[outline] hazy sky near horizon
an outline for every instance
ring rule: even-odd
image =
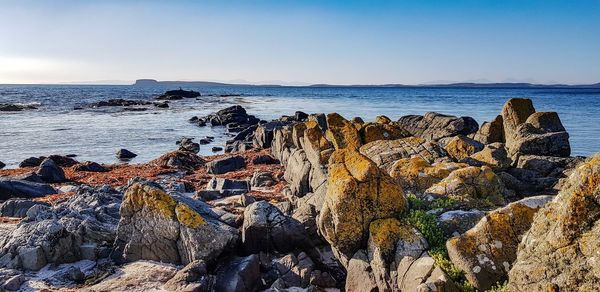
[[[422,83],[440,81],[466,81],[470,80],[587,83],[600,83],[600,0],[562,1],[557,0],[459,1],[254,1],[250,0],[206,1],[55,1],[0,0],[0,83],[50,83],[107,80],[130,81],[141,78],[152,78],[160,80],[275,81],[344,84]]]

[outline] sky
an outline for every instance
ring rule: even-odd
[[[557,83],[580,84],[600,82],[600,0],[562,1],[556,0],[530,1],[526,0],[510,1],[475,0],[471,1],[311,1],[263,1],[243,0],[213,1],[56,1],[0,0],[0,84],[15,83],[52,83],[75,82],[126,83],[142,78],[162,80],[200,80],[234,82],[300,84],[308,83],[351,84],[412,84],[472,81]]]

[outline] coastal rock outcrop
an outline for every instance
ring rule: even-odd
[[[19,112],[24,110],[37,109],[37,107],[33,105],[12,104],[1,103],[0,104],[0,112]]]
[[[480,142],[484,144],[499,143],[504,143],[505,140],[502,115],[498,115],[495,119],[489,122],[484,122],[481,126],[479,130],[473,135],[473,139]]]
[[[404,158],[410,158],[417,155],[429,163],[433,163],[437,159],[446,156],[445,150],[435,142],[425,140],[424,138],[414,137],[409,137],[395,140],[380,140],[368,143],[360,147],[360,152],[374,162],[380,167],[388,172],[390,171],[392,165],[398,160]]]
[[[228,247],[235,243],[238,237],[238,231],[219,221],[217,215],[205,204],[177,194],[168,194],[157,185],[145,182],[135,182],[130,185],[125,193],[120,211],[121,218],[118,226],[113,257],[121,261],[152,260],[178,264],[186,264],[196,260],[202,260],[208,263],[212,262]]]
[[[515,263],[509,273],[508,288],[512,291],[534,291],[538,290],[553,291],[591,291],[600,286],[600,272],[598,262],[600,235],[599,223],[600,213],[600,155],[596,154],[586,162],[578,166],[574,172],[570,175],[564,187],[554,199],[537,213],[529,230],[524,235],[520,243]]]
[[[471,117],[458,117],[445,115],[433,112],[428,112],[424,116],[412,115],[402,117],[397,121],[401,126],[413,136],[420,137],[429,140],[438,140],[446,137],[450,137],[458,135],[464,135],[466,136],[476,132],[479,127],[478,123]]]
[[[190,91],[184,90],[180,88],[181,89],[175,90],[170,90],[159,96],[155,97],[155,99],[160,100],[179,100],[185,98],[193,98],[201,96],[199,92],[191,90]]]

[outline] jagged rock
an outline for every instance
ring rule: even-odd
[[[198,143],[193,142],[193,138],[191,138],[183,137],[176,142],[177,145],[179,145],[179,151],[198,153],[200,149],[200,144]]]
[[[36,201],[19,199],[10,199],[0,204],[0,216],[5,217],[15,217],[22,218],[26,217],[27,211],[32,207],[36,205],[40,205],[49,206],[48,203]]]
[[[347,268],[347,277],[345,287],[346,291],[358,291],[373,292],[378,291],[377,284],[371,268],[369,264],[369,260],[367,255],[364,250],[360,250],[354,254],[354,255],[349,261]]]
[[[254,172],[253,175],[250,180],[250,186],[253,188],[267,187],[271,186],[276,183],[271,172]]]
[[[506,190],[502,182],[490,167],[484,166],[480,168],[471,166],[453,171],[450,175],[431,187],[425,191],[426,198],[446,198],[450,199],[455,207],[470,208],[487,208],[497,206],[501,206],[505,204],[504,194]]]
[[[360,149],[361,153],[366,156],[387,172],[389,172],[393,163],[402,158],[410,158],[414,156],[419,156],[429,163],[433,163],[437,159],[446,156],[445,151],[437,143],[424,140],[426,139],[415,137],[406,138],[395,140],[380,140],[363,145]]]
[[[121,218],[119,222],[115,244],[115,252],[113,257],[122,261],[134,261],[142,259],[159,261],[179,264],[180,263],[186,264],[196,260],[202,260],[209,263],[214,261],[226,248],[236,241],[238,235],[237,231],[217,220],[218,216],[205,204],[177,194],[168,194],[155,184],[135,182],[127,188],[120,211]]]
[[[286,165],[290,154],[290,148],[293,144],[291,127],[287,126],[282,128],[274,130],[274,138],[272,144],[272,153],[274,157],[280,161],[282,165]]]
[[[303,139],[301,144],[302,148],[305,152],[307,158],[314,167],[316,167],[327,164],[330,156],[333,151],[333,147],[331,143],[326,139],[318,123],[314,121],[309,121],[305,123],[305,130],[303,134]]]
[[[498,115],[495,119],[490,122],[484,122],[479,130],[474,134],[473,139],[480,142],[484,144],[489,144],[498,142],[505,143],[503,124],[503,120],[502,115]]]
[[[362,145],[361,139],[355,126],[350,122],[337,113],[331,113],[327,115],[327,128],[326,135],[327,139],[333,144],[336,149],[350,148],[357,149]]]
[[[14,231],[0,241],[0,267],[22,268],[28,270],[38,270],[48,263],[59,264],[83,260],[82,247],[88,244],[95,244],[99,246],[106,246],[114,241],[117,223],[119,219],[119,206],[121,199],[121,195],[113,190],[104,188],[96,189],[88,187],[80,187],[75,195],[50,207],[39,204],[32,207],[27,211],[26,216]]]
[[[289,254],[281,258],[274,260],[272,265],[278,276],[276,282],[280,285],[286,287],[307,287],[310,282],[311,275],[314,269],[314,262],[308,257],[306,253],[300,252],[297,257],[293,254]]]
[[[95,162],[87,161],[74,165],[73,170],[77,171],[96,172],[106,172],[110,170],[101,165]]]
[[[327,195],[318,219],[318,229],[323,236],[339,254],[344,265],[367,240],[369,226],[373,220],[395,217],[404,211],[408,205],[402,190],[391,177],[377,167],[375,163],[355,150],[351,148],[335,151],[330,159],[328,174],[328,180]]]
[[[226,125],[234,123],[241,125],[245,124],[248,125],[254,125],[258,123],[259,119],[251,115],[248,115],[246,111],[243,107],[239,105],[235,105],[218,111],[217,112],[206,117],[205,120],[211,123],[212,126]]]
[[[506,102],[502,110],[503,124],[508,152],[509,156],[514,158],[523,154],[557,156],[569,156],[571,151],[569,141],[569,135],[565,130],[557,114],[553,112],[544,113],[540,111],[536,113],[531,100],[520,98],[512,98]]]
[[[449,162],[444,162],[436,163],[432,165],[418,155],[411,158],[404,158],[397,161],[393,164],[389,173],[392,178],[396,179],[406,193],[407,192],[422,194],[427,189],[448,176],[452,171],[469,166],[465,164]]]
[[[577,163],[583,162],[583,160],[579,158],[567,157],[554,157],[550,156],[528,155],[523,155],[518,158],[517,167],[520,168],[530,170],[538,173],[543,176],[552,176],[556,177],[561,176],[563,171],[567,169],[573,168]]]
[[[313,114],[309,115],[308,120],[309,121],[313,121],[317,123],[321,131],[324,132],[327,130],[327,122],[326,115],[322,113],[317,113],[319,114]]]
[[[398,122],[406,130],[413,136],[421,137],[430,140],[438,140],[445,137],[449,137],[459,135],[464,135],[466,136],[477,131],[479,127],[477,122],[470,117],[461,117],[449,116],[432,112],[427,112],[424,116],[412,115],[401,117]]]
[[[287,252],[305,246],[310,246],[310,242],[306,236],[303,226],[297,221],[290,217],[284,215],[279,209],[265,201],[258,201],[245,208],[244,215],[244,221],[242,229],[242,241],[244,250],[248,253],[255,253],[261,251],[272,251]]]
[[[463,210],[453,210],[442,213],[437,219],[438,225],[442,230],[446,236],[450,237],[453,236],[457,236],[465,232],[475,226],[486,214],[485,212],[478,210],[472,210],[467,211]]]
[[[206,164],[207,168],[207,172],[211,174],[223,174],[229,172],[238,170],[245,167],[246,165],[244,157],[240,156],[231,156],[211,161]]]
[[[284,178],[289,184],[290,189],[293,196],[301,197],[308,193],[310,189],[309,180],[309,176],[311,168],[311,164],[308,160],[305,152],[301,149],[297,149],[292,152],[288,160],[286,168],[284,174]]]
[[[259,257],[256,255],[251,255],[246,257],[236,257],[232,258],[218,268],[216,272],[217,274],[215,291],[228,291],[235,292],[254,291],[259,286],[260,278],[260,270]]]
[[[458,161],[460,161],[480,151],[484,148],[483,144],[479,142],[462,135],[454,136],[445,147],[446,152],[450,155],[449,156]]]
[[[40,176],[43,181],[50,183],[55,183],[64,182],[66,179],[63,169],[56,165],[56,163],[51,159],[47,158],[41,163],[39,168],[35,173]]]
[[[263,149],[270,148],[272,144],[274,137],[274,132],[275,130],[284,126],[291,125],[291,122],[273,121],[264,124],[260,124],[257,128],[254,133],[253,144],[255,148],[259,149]]]
[[[47,184],[41,183],[33,182],[26,180],[0,179],[0,200],[6,200],[14,197],[29,198],[41,197],[52,194],[56,194],[57,192],[54,188]]]
[[[138,155],[126,149],[121,149],[116,152],[116,157],[120,160],[125,160],[125,161],[133,158],[137,156]]]
[[[203,261],[195,260],[187,265],[179,271],[171,278],[164,284],[163,288],[169,291],[208,291],[210,284],[210,277],[207,277],[208,273],[206,265]]]
[[[512,163],[512,161],[508,156],[506,149],[502,143],[493,143],[487,145],[480,151],[472,155],[464,161],[471,162],[468,160],[473,160],[477,162],[482,165],[486,165],[497,171],[504,170],[510,167]]]
[[[455,265],[465,272],[465,276],[474,287],[481,290],[487,290],[497,283],[507,280],[508,273],[517,255],[517,248],[522,236],[530,227],[535,213],[548,202],[552,199],[551,195],[527,198],[510,204],[502,208],[493,211],[480,220],[477,225],[460,236],[452,238],[446,244],[450,258]]]
[[[515,262],[509,274],[508,288],[512,291],[592,291],[598,288],[600,284],[600,272],[598,262],[600,235],[599,223],[600,213],[600,155],[595,155],[583,164],[579,165],[570,176],[558,196],[538,212],[534,218],[530,229],[524,235],[520,243]]]
[[[187,169],[196,169],[200,167],[205,165],[205,160],[200,157],[194,153],[185,151],[180,151],[178,150],[167,153],[156,159],[149,162],[149,164],[156,165],[160,167],[171,167]]]

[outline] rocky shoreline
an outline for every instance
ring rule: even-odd
[[[480,126],[474,119],[433,113],[400,117],[397,121],[381,115],[370,123],[356,117],[349,120],[337,114],[308,114],[300,112],[271,121],[261,121],[239,106],[228,107],[205,117],[193,117],[188,121],[199,126],[220,126],[233,136],[224,146],[226,154],[200,157],[197,149],[211,138],[178,140],[179,149],[144,164],[103,165],[62,156],[34,157],[22,162],[19,168],[0,170],[0,290],[72,290],[95,291],[130,290],[195,291],[488,291],[590,291],[600,286],[599,258],[600,254],[600,157],[571,157],[569,136],[555,112],[536,112],[530,99],[508,99],[497,118]],[[193,98],[201,95],[174,90],[157,99]],[[115,106],[139,105],[125,100],[113,100]]]

